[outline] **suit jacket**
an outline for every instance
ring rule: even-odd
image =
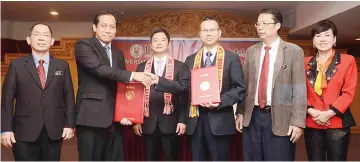
[[[357,82],[357,71],[356,62],[353,56],[336,52],[328,68],[325,73],[327,82],[327,88],[323,89],[321,97],[315,92],[314,87],[317,74],[318,74],[316,57],[309,57],[305,58],[306,77],[307,95],[307,102],[308,108],[313,108],[321,111],[325,111],[331,109],[337,114],[331,118],[330,117],[331,126],[322,126],[318,125],[313,121],[311,116],[307,114],[306,122],[306,126],[312,128],[324,129],[331,128],[344,128],[354,126],[356,125],[353,117],[349,108],[354,98]]]
[[[304,52],[300,47],[294,44],[280,40],[279,46],[274,67],[273,78],[273,84],[271,85],[272,91],[271,107],[272,125],[272,132],[278,136],[286,136],[288,132],[289,126],[295,126],[303,128],[305,127],[306,106],[306,90],[303,59],[304,61]],[[244,70],[246,90],[246,96],[242,103],[239,103],[237,107],[237,114],[244,114],[243,126],[248,127],[250,123],[254,106],[256,89],[260,64],[261,49],[263,42],[260,42],[247,49],[244,65]]]
[[[160,130],[163,134],[172,134],[176,133],[177,123],[181,123],[185,124],[185,111],[184,102],[187,102],[186,94],[184,95],[172,95],[172,103],[174,106],[174,110],[171,114],[167,115],[168,114],[163,114],[164,106],[164,93],[155,90],[154,85],[150,86],[149,113],[149,117],[144,117],[144,124],[142,125],[142,129],[144,134],[152,134],[155,130],[158,123]],[[174,64],[174,80],[179,80],[180,71],[184,63],[183,63],[175,59]],[[145,68],[146,62],[145,62],[138,65],[137,70],[139,72],[143,72]],[[155,74],[154,67],[154,63],[152,66],[152,73]],[[165,68],[162,76],[165,76],[166,68]]]
[[[218,107],[208,112],[210,126],[211,130],[214,135],[228,135],[235,134],[235,122],[234,118],[233,105],[242,100],[244,93],[245,95],[244,81],[243,77],[242,68],[240,62],[239,56],[231,52],[227,51],[225,53],[225,58],[223,68],[223,78],[222,89],[220,93],[220,97],[221,101]],[[182,69],[179,81],[170,81],[164,78],[160,77],[158,84],[156,85],[156,89],[160,91],[174,93],[188,92],[189,99],[191,98],[191,78],[190,71],[193,67],[196,53],[187,57],[184,65]],[[188,103],[186,107],[186,121],[187,129],[186,133],[189,135],[193,134],[196,128],[198,118],[189,118],[189,112],[191,103],[188,99]],[[215,65],[215,58],[212,65]],[[203,58],[202,60],[202,66],[204,63]]]
[[[76,100],[76,125],[90,126],[93,127],[107,128],[112,124],[114,115],[115,101],[117,86],[117,81],[128,83],[130,80],[131,72],[125,71],[125,59],[123,53],[114,46],[111,47],[112,55],[112,68],[107,55],[105,49],[96,37],[92,37],[92,38],[80,40],[75,44],[75,54],[78,72],[78,90]]]
[[[1,109],[1,118],[2,132],[13,131],[15,135],[15,139],[28,142],[36,141],[44,125],[50,138],[54,140],[61,139],[64,126],[65,127],[70,128],[74,128],[75,108],[73,85],[71,77],[68,63],[62,60],[50,56],[48,72],[44,91],[42,88],[40,80],[35,64],[33,56],[29,55],[11,61],[3,83]],[[14,99],[16,99],[15,110],[14,107]]]

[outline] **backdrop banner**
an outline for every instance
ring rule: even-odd
[[[148,60],[151,56],[151,51],[149,38],[141,37],[117,37],[111,43],[123,51],[125,58],[126,70],[136,71],[137,65]],[[137,161],[140,160],[142,161],[145,160],[144,149],[143,137],[136,136],[132,130],[132,126],[125,126],[124,131],[124,140],[125,160]],[[202,43],[199,39],[179,38],[171,38],[169,49],[169,53],[173,58],[183,62],[185,61],[186,57],[197,52],[201,47]],[[241,63],[242,65],[246,54],[246,49],[260,41],[259,39],[253,38],[225,38],[221,39],[220,43],[224,48],[226,50],[231,51],[239,55]],[[187,135],[183,135],[179,137],[178,158],[179,161],[187,161],[191,160],[191,154],[190,147]],[[233,139],[231,151],[229,154],[230,160],[234,160],[238,161],[243,160],[242,155],[242,144],[241,135],[242,134],[238,133],[232,137]],[[159,151],[163,152],[162,150],[159,143]]]

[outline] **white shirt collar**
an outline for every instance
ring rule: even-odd
[[[280,44],[280,37],[278,36],[276,40],[270,45],[271,49],[269,50],[274,50],[276,52],[277,51]],[[266,45],[267,46],[263,41],[263,44],[261,50],[265,50]]]
[[[212,50],[209,51],[212,53],[212,56],[215,56],[217,52],[218,48],[218,44],[215,49],[214,47]],[[204,52],[203,53],[205,56],[206,58],[206,54],[209,50],[208,49],[204,47]]]
[[[159,57],[154,55],[154,61],[156,64],[158,60],[162,60],[163,63],[166,63],[167,59],[167,55],[163,56],[164,57]]]
[[[102,45],[104,47],[106,46],[104,45],[108,45],[110,48],[111,51],[111,41],[109,44],[105,44],[105,43],[100,40],[96,37]]]

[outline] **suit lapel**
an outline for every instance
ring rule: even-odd
[[[118,55],[114,49],[113,51],[114,47],[115,49],[116,47],[112,45],[111,49],[112,61],[112,67],[117,67],[117,60],[118,58],[117,57]]]
[[[110,66],[110,62],[104,47],[102,45],[99,40],[95,37],[94,36],[92,40],[94,44],[100,53],[100,55],[106,62],[106,64]]]
[[[325,73],[326,77],[326,79],[327,83],[328,83],[338,70],[336,66],[339,64],[340,64],[340,53],[336,52],[335,52],[334,56],[328,68]]]
[[[317,66],[316,57],[312,57],[308,64],[306,64],[310,67],[306,70],[306,74],[310,83],[312,86],[313,88],[314,86],[314,85],[318,71],[317,73]]]
[[[257,83],[259,72],[260,67],[258,66],[260,66],[261,52],[262,43],[258,43],[260,44],[257,44],[257,46],[254,51],[255,68],[255,76],[254,80],[255,79],[254,81],[256,82],[253,83]]]
[[[275,82],[276,79],[283,64],[284,56],[284,50],[286,47],[286,45],[284,41],[282,40],[280,40],[279,48],[278,49],[276,59],[274,66],[273,79],[272,84],[272,88],[274,88]]]
[[[51,82],[56,71],[58,65],[56,60],[51,56],[50,57],[49,66],[47,75],[45,87],[44,89],[46,89],[49,85]]]
[[[25,65],[29,71],[29,72],[32,76],[35,82],[36,82],[40,89],[42,89],[42,88],[39,76],[37,72],[36,65],[35,67],[34,57],[33,59],[32,54],[31,54],[28,56],[27,57],[25,61]]]

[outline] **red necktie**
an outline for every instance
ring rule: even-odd
[[[258,103],[260,107],[260,108],[264,108],[267,104],[267,92],[268,80],[269,62],[269,50],[272,48],[268,46],[266,46],[265,49],[265,54],[262,66],[259,83],[258,90]]]
[[[39,62],[39,67],[38,65],[37,70],[41,83],[43,90],[45,87],[45,70],[43,64],[44,64],[44,60],[40,59]]]

